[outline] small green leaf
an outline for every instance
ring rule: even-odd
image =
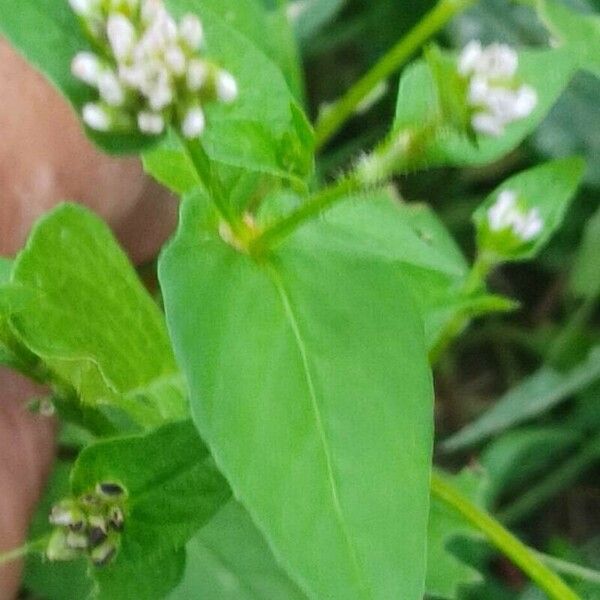
[[[480,582],[483,578],[474,568],[463,562],[453,554],[448,545],[454,538],[473,535],[474,530],[452,510],[432,495],[428,534],[428,549],[427,556],[428,564],[426,584],[426,592],[428,597],[454,600],[462,597],[459,593],[462,587]],[[466,468],[459,474],[455,476],[446,475],[461,492],[477,505],[482,505],[486,481],[480,474]]]
[[[443,448],[448,451],[455,451],[481,442],[491,436],[539,415],[544,414],[575,393],[584,389],[600,378],[600,347],[594,347],[584,361],[568,371],[563,373],[549,366],[544,366],[501,397],[493,406],[480,417],[443,442]]]
[[[600,208],[587,224],[582,242],[577,255],[572,275],[571,286],[574,294],[582,298],[586,298],[592,300],[600,295],[600,270],[598,267],[598,258],[600,255]]]
[[[478,245],[482,251],[497,254],[500,260],[509,261],[525,260],[536,256],[563,222],[567,210],[583,177],[585,162],[578,158],[568,158],[549,162],[520,173],[508,179],[492,192],[472,216],[478,231]],[[519,202],[523,203],[523,210],[537,209],[544,225],[540,234],[530,241],[520,242],[515,246],[512,239],[506,242],[506,248],[502,245],[506,240],[497,236],[503,236],[504,232],[492,232],[489,227],[488,218],[488,211],[503,191],[510,191],[516,194]]]
[[[83,450],[76,463],[71,476],[71,492],[75,497],[94,491],[99,482],[116,482],[126,490],[124,525],[116,558],[106,567],[89,567],[98,585],[98,598],[109,600],[152,599],[162,598],[178,582],[183,570],[183,547],[194,534],[231,497],[228,486],[213,464],[212,460],[191,422],[168,424],[145,435],[132,436],[97,442]]]
[[[156,423],[165,419],[185,416],[185,396],[183,392],[163,396],[152,392],[154,386],[183,387],[177,382],[178,372],[162,315],[105,223],[84,208],[64,203],[37,222],[25,248],[16,259],[12,280],[32,294],[35,299],[11,315],[11,325],[29,350],[40,357],[61,382],[69,384],[77,391],[83,403],[93,407],[112,405],[123,409],[142,425]]]
[[[359,251],[344,253],[328,245],[329,230],[320,220],[299,230],[265,262],[258,263],[227,245],[218,235],[215,218],[201,198],[191,198],[185,201],[179,232],[160,260],[160,278],[176,353],[190,385],[194,420],[232,487],[270,543],[278,559],[308,595],[315,598],[386,598],[421,599],[423,591],[431,437],[431,386],[420,322],[395,263]]]
[[[240,504],[232,501],[220,510],[187,545],[186,571],[180,585],[169,595],[168,600],[189,600],[196,598],[226,600],[307,600],[305,596],[278,565],[262,535],[253,524],[248,514]]]
[[[447,165],[457,166],[484,165],[499,159],[517,147],[540,124],[569,82],[576,70],[570,53],[563,49],[553,50],[524,50],[519,53],[520,60],[519,79],[535,88],[538,95],[538,105],[529,117],[508,126],[505,134],[497,138],[478,136],[476,145],[464,135],[444,124],[439,128],[442,112],[431,70],[424,61],[418,61],[408,68],[401,78],[394,129],[414,128],[416,122],[420,126],[430,127],[434,133],[425,136],[424,141],[417,146],[413,160],[418,164],[429,167]]]
[[[590,70],[595,75],[600,77],[600,16],[596,14],[590,14],[580,13],[568,7],[565,3],[554,0],[536,0],[539,14],[555,39],[555,43],[563,45],[571,54],[578,67]]]
[[[191,191],[197,187],[202,187],[202,182],[180,138],[171,130],[160,144],[142,154],[143,168],[159,182],[181,196]]]

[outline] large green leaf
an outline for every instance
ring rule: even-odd
[[[480,417],[446,440],[442,446],[449,451],[458,450],[480,442],[493,435],[548,411],[573,394],[584,389],[600,378],[600,347],[594,347],[584,361],[568,371],[563,373],[550,366],[544,366],[523,381],[504,395],[487,411]]]
[[[202,199],[189,198],[184,205],[179,232],[160,260],[160,274],[169,326],[178,359],[190,384],[194,421],[232,487],[270,543],[276,555],[310,598],[421,598],[423,590],[431,433],[431,385],[420,322],[395,263],[358,251],[348,254],[328,245],[328,228],[318,221],[298,231],[270,258],[258,263],[229,246],[218,236],[216,219]]]
[[[519,77],[537,90],[539,101],[531,116],[508,126],[505,134],[498,138],[480,136],[476,144],[463,135],[450,128],[438,129],[435,134],[427,137],[414,160],[419,164],[430,166],[451,165],[457,166],[480,165],[490,163],[500,158],[518,146],[541,122],[566,87],[575,71],[575,65],[571,54],[564,49],[555,50],[525,50],[520,53]],[[440,113],[439,101],[430,69],[424,61],[417,61],[406,70],[400,83],[395,122],[395,127],[401,129],[418,127],[435,121]]]
[[[31,352],[40,357],[61,383],[66,383],[77,391],[83,403],[91,406],[112,405],[122,409],[141,425],[159,423],[165,418],[182,417],[186,412],[184,388],[175,363],[163,316],[104,222],[85,209],[77,205],[63,204],[41,219],[34,228],[25,248],[16,259],[11,282],[28,290],[34,299],[16,310],[11,316],[11,326]]]
[[[84,449],[76,463],[71,478],[71,491],[75,497],[94,491],[99,482],[117,482],[127,491],[123,531],[118,552],[114,561],[105,567],[90,567],[97,584],[97,597],[108,600],[147,600],[163,598],[178,582],[183,570],[183,547],[193,535],[230,497],[229,488],[213,463],[193,424],[189,421],[166,425],[146,435],[132,436],[98,442]]]
[[[169,600],[190,600],[194,598],[226,600],[307,600],[305,596],[278,565],[262,535],[253,524],[248,514],[240,504],[232,501],[219,511],[187,545],[186,571],[180,585],[169,595]]]

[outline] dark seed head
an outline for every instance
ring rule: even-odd
[[[99,494],[106,496],[113,497],[118,497],[122,496],[125,492],[122,486],[116,483],[110,482],[105,482],[98,484],[97,490]]]
[[[108,516],[108,525],[115,530],[120,531],[123,529],[124,521],[124,516],[122,510],[118,507],[113,507],[110,512]]]
[[[79,520],[79,521],[71,523],[68,526],[71,531],[75,532],[79,532],[83,531],[85,524],[83,520]]]
[[[91,527],[88,533],[88,539],[90,546],[95,547],[102,543],[107,539],[107,535],[105,531],[98,527]]]
[[[107,540],[101,545],[93,549],[90,556],[92,561],[95,566],[99,567],[107,565],[111,561],[114,556],[116,552],[116,546],[111,542]]]

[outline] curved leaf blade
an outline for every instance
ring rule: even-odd
[[[259,264],[225,244],[215,233],[214,218],[197,198],[185,201],[179,234],[161,258],[160,277],[165,297],[169,327],[178,359],[189,381],[195,422],[232,487],[270,543],[276,556],[311,598],[421,598],[423,592],[431,441],[431,382],[419,319],[396,267],[388,261],[346,254],[313,244],[314,236],[295,235],[266,263]]]

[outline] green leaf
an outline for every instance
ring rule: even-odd
[[[327,246],[328,229],[319,221],[297,231],[269,260],[258,263],[224,243],[217,234],[216,218],[200,198],[185,201],[179,233],[160,259],[160,274],[171,337],[190,386],[194,421],[232,487],[274,549],[275,555],[308,595],[315,598],[421,598],[423,589],[431,436],[431,383],[419,319],[395,264],[358,251],[348,254]]]
[[[582,242],[577,255],[572,275],[571,283],[571,287],[574,294],[582,298],[586,298],[592,300],[600,295],[600,270],[598,267],[598,258],[600,255],[600,208],[587,224]]]
[[[224,600],[307,600],[305,596],[278,565],[263,537],[253,524],[248,514],[240,504],[232,501],[218,512],[187,545],[186,571],[180,585],[168,596],[169,600],[189,600],[193,598],[200,598]]]
[[[449,507],[432,495],[428,535],[428,545],[427,556],[428,564],[426,584],[426,592],[428,597],[448,599],[452,600],[460,598],[459,591],[463,586],[470,585],[480,582],[482,578],[479,572],[456,557],[448,545],[457,537],[465,537],[475,533],[471,526],[462,519]],[[477,505],[482,506],[486,481],[480,474],[472,470],[466,469],[456,476],[446,476],[452,479],[452,484]]]
[[[179,138],[174,132],[170,131],[160,144],[142,154],[142,158],[144,169],[163,185],[181,196],[203,185],[190,157]]]
[[[506,432],[490,442],[481,455],[480,461],[486,471],[489,481],[487,495],[490,502],[494,501],[504,492],[513,490],[518,486],[524,486],[531,485],[532,479],[546,470],[552,471],[554,466],[564,457],[565,452],[577,445],[581,438],[581,433],[559,427],[537,426],[530,426]],[[514,465],[520,465],[517,470]]]
[[[514,149],[529,135],[533,132],[547,114],[569,82],[575,71],[572,56],[563,49],[553,50],[523,50],[520,54],[519,78],[535,88],[538,94],[538,104],[531,116],[508,126],[505,134],[498,138],[479,136],[477,145],[457,131],[444,127],[435,129],[433,135],[427,135],[414,158],[415,162],[429,167],[447,165],[458,166],[483,165],[496,161]],[[418,61],[406,69],[401,79],[394,128],[399,129],[414,128],[416,123],[427,126],[437,123],[441,112],[432,73],[424,61]]]
[[[530,419],[547,412],[575,393],[586,388],[600,377],[600,347],[594,347],[584,361],[568,371],[563,373],[549,366],[544,366],[501,397],[493,406],[480,417],[443,442],[443,448],[447,451],[455,451],[481,442],[491,436]]]
[[[550,31],[556,43],[563,45],[570,53],[578,67],[587,69],[600,78],[600,15],[580,13],[572,9],[562,2],[554,0],[537,0],[537,5],[540,16]]]
[[[504,190],[514,191],[525,209],[537,208],[543,221],[542,233],[530,242],[522,244],[515,248],[509,248],[505,251],[495,246],[488,251],[498,253],[502,260],[513,261],[529,259],[537,255],[562,223],[568,208],[582,179],[586,163],[581,158],[568,158],[552,161],[517,174],[505,181],[487,197],[474,214],[473,218],[478,232],[478,244],[484,251],[488,250],[487,236],[490,236],[487,212]]]
[[[202,10],[209,10],[250,41],[274,63],[279,67],[298,99],[300,95],[299,83],[297,79],[299,67],[297,54],[289,49],[289,45],[293,40],[286,39],[284,28],[289,30],[289,26],[277,17],[286,11],[276,10],[268,11],[260,0],[202,0]],[[181,7],[185,10],[196,10],[197,6],[189,0],[171,0],[171,6],[177,8]]]
[[[573,80],[533,137],[532,142],[536,149],[543,154],[551,158],[579,155],[585,157],[588,164],[586,175],[586,183],[596,187],[600,186],[600,105],[597,100],[600,95],[600,79],[586,72],[578,72]]]
[[[294,16],[293,21],[296,34],[299,40],[303,45],[307,45],[311,39],[337,15],[343,7],[345,0],[307,0],[296,5],[297,12]]]
[[[90,567],[98,588],[97,597],[109,600],[152,599],[162,598],[179,582],[183,569],[183,547],[194,534],[230,497],[229,487],[215,467],[209,454],[190,421],[166,425],[145,435],[131,436],[98,442],[83,450],[76,463],[71,476],[71,492],[76,497],[93,491],[99,482],[115,482],[124,487],[127,492],[123,530],[119,550],[113,562],[103,567]]]
[[[93,407],[109,405],[121,408],[143,426],[186,415],[185,396],[162,315],[104,222],[78,205],[62,204],[42,218],[34,228],[26,246],[14,263],[13,282],[30,291],[34,298],[11,316],[11,325],[25,345],[46,364],[59,380],[73,387],[85,405]],[[170,394],[154,393],[166,389],[170,390]]]

